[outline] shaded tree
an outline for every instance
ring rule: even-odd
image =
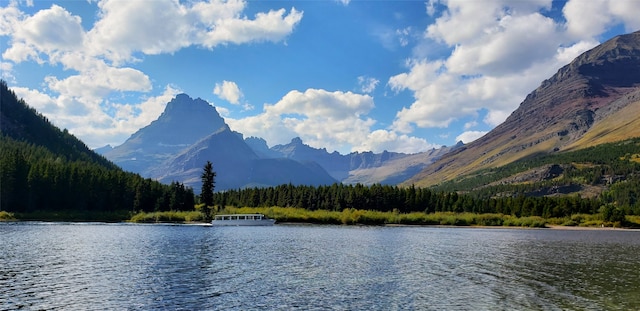
[[[215,180],[216,174],[213,170],[213,166],[211,162],[207,161],[205,165],[201,176],[202,184],[201,193],[200,197],[201,203],[204,203],[206,207],[213,206],[214,204],[214,196]]]

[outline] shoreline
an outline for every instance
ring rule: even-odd
[[[640,231],[640,228],[628,227],[600,227],[578,226],[573,226],[551,225],[546,225],[546,229],[559,230],[579,230],[602,231]]]
[[[626,227],[603,227],[548,225],[544,227],[510,226],[506,226],[458,225],[441,225],[415,224],[382,224],[378,225],[372,224],[330,224],[303,222],[289,222],[278,222],[274,225],[287,226],[333,226],[356,227],[413,227],[436,228],[458,228],[481,229],[532,229],[545,230],[588,231],[635,231],[640,232],[640,228]],[[117,225],[164,225],[189,226],[212,227],[211,223],[199,222],[132,222],[127,220],[119,221],[72,221],[50,220],[23,220],[15,219],[13,220],[6,220],[0,221],[0,223],[34,223],[49,224],[53,223],[74,224],[94,224]]]

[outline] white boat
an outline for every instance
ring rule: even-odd
[[[262,214],[229,214],[227,215],[215,215],[212,221],[212,226],[271,226],[275,223],[275,219],[271,219]]]

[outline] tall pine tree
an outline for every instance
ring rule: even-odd
[[[214,202],[214,198],[213,194],[215,185],[215,180],[216,174],[213,170],[213,166],[211,162],[207,161],[204,167],[203,172],[201,176],[202,184],[200,199],[205,205],[204,212],[205,210],[205,216],[209,216],[208,209],[207,207],[213,206]]]

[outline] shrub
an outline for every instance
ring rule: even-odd
[[[197,211],[167,211],[163,212],[149,212],[151,213],[140,212],[132,216],[129,220],[130,222],[143,223],[173,222],[191,222],[204,221],[205,217],[201,212]]]
[[[543,228],[546,226],[546,221],[542,218],[538,216],[531,216],[527,217],[522,217],[518,218],[514,217],[507,217],[504,222],[504,226],[518,226],[522,227]]]
[[[504,215],[500,214],[480,214],[475,216],[475,224],[481,226],[502,226],[504,223]]]
[[[13,213],[10,213],[6,211],[0,211],[0,221],[11,221],[16,220]]]

